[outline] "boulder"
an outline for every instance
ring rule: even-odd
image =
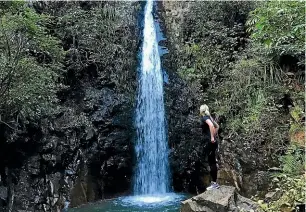
[[[251,200],[241,196],[237,192],[236,188],[231,186],[222,186],[218,189],[210,190],[182,202],[181,208],[180,212],[229,212],[250,211],[257,211],[257,207],[256,203]]]
[[[282,192],[279,188],[278,190],[269,192],[265,195],[265,200],[266,202],[275,201],[279,199],[280,199],[281,195],[282,197]]]

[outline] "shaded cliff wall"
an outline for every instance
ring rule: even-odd
[[[252,101],[253,96],[248,94],[239,96],[239,86],[236,90],[231,87],[241,79],[236,73],[240,73],[240,70],[236,70],[241,58],[249,58],[250,40],[245,24],[249,13],[257,5],[242,2],[187,2],[163,1],[159,3],[161,16],[163,20],[169,54],[163,57],[163,63],[169,74],[169,84],[166,88],[166,102],[168,113],[170,153],[172,164],[174,190],[187,190],[193,192],[200,192],[209,182],[209,175],[199,123],[198,109],[203,102],[209,105],[213,116],[218,119],[221,127],[219,132],[220,148],[220,168],[218,181],[222,184],[234,185],[243,195],[250,196],[259,191],[265,191],[268,187],[270,175],[278,164],[277,155],[284,151],[289,141],[288,135],[290,115],[284,110],[288,105],[280,103],[281,109],[276,103],[282,101],[284,85],[280,85],[274,93],[267,93],[267,104],[260,104],[258,91],[254,88],[257,100],[248,108],[242,104]],[[229,96],[236,92],[237,102],[229,101]],[[252,115],[250,111],[257,110],[260,116]],[[251,120],[260,120],[260,125],[254,124],[258,122]]]
[[[97,200],[114,196],[124,192],[129,192],[133,170],[133,146],[134,126],[133,122],[136,86],[137,55],[139,44],[139,37],[138,16],[141,9],[138,3],[128,2],[38,2],[33,5],[38,13],[44,13],[53,16],[53,21],[50,25],[50,32],[62,41],[62,46],[66,53],[66,57],[63,64],[64,74],[59,80],[63,87],[58,94],[59,103],[53,115],[34,122],[29,122],[17,135],[13,142],[5,142],[5,134],[1,135],[4,140],[1,144],[0,155],[0,175],[0,207],[6,208],[10,200],[14,202],[13,209],[18,209],[34,211],[58,211],[70,202],[70,206],[75,206]]]

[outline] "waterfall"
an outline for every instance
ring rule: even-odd
[[[163,194],[169,192],[169,172],[168,151],[168,147],[165,126],[166,123],[165,118],[163,91],[163,75],[161,67],[160,56],[158,50],[158,44],[155,26],[152,12],[153,8],[153,0],[148,0],[146,4],[144,20],[143,41],[141,56],[141,68],[138,80],[138,95],[136,113],[136,118],[137,138],[135,148],[137,164],[135,168],[134,195],[150,195]]]

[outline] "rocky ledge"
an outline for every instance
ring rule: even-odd
[[[229,186],[221,186],[219,189],[211,190],[198,195],[182,202],[181,208],[180,212],[230,212],[249,211],[253,211],[253,212],[257,211],[257,204],[251,200],[244,197],[238,194],[236,188]]]

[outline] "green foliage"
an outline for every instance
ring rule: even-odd
[[[250,13],[250,17],[247,23],[249,27],[249,31],[251,32],[251,36],[254,41],[263,44],[267,51],[275,56],[279,56],[285,54],[298,56],[302,65],[304,65],[305,40],[305,1],[267,1]]]
[[[294,107],[290,112],[291,115],[294,120],[294,121],[299,122],[300,122],[300,121],[302,117],[304,112],[303,112],[302,108],[298,105]]]
[[[305,191],[306,193],[305,186],[306,181],[304,175],[294,176],[290,176],[283,174],[274,179],[274,181],[278,186],[278,187],[277,191],[282,193],[281,197],[277,200],[266,203],[262,200],[258,201],[260,207],[260,211],[268,212],[281,211],[294,211],[297,207],[297,205],[301,205],[304,204],[305,200]]]
[[[225,2],[212,2],[205,4],[194,4],[193,13],[186,19],[187,25],[184,32],[190,39],[184,44],[183,53],[186,57],[177,61],[181,65],[178,70],[181,77],[187,80],[201,95],[200,101],[208,103],[217,114],[226,116],[230,121],[226,126],[229,132],[236,131],[247,133],[264,130],[263,125],[267,124],[277,116],[276,101],[280,94],[289,90],[284,84],[297,83],[290,80],[283,69],[279,64],[279,59],[282,54],[290,54],[295,57],[300,54],[304,47],[304,36],[301,36],[301,28],[295,28],[303,19],[303,9],[301,2],[280,2],[270,1],[266,3],[256,3],[247,5],[241,2],[229,5]],[[290,39],[290,46],[295,46],[293,51],[284,51],[287,45],[285,41],[281,42],[291,29],[289,25],[294,28],[295,39]],[[280,136],[271,139],[276,142],[281,138],[285,137],[286,131],[281,130],[283,126],[275,129],[275,136],[279,132]],[[243,21],[246,21],[252,32],[251,40],[247,39]],[[267,36],[273,40],[268,49],[262,45]],[[287,28],[283,30],[280,24],[291,21]],[[281,16],[278,10],[283,10],[283,13],[291,15],[292,17]],[[247,21],[240,17],[247,17],[247,13],[251,13]],[[215,16],[213,12],[218,11],[219,16]],[[226,22],[223,17],[231,17]],[[280,51],[275,51],[280,48],[284,48]],[[274,47],[273,54],[270,49]],[[195,23],[190,26],[189,22]],[[274,114],[273,118],[269,117]]]
[[[280,157],[280,161],[282,165],[282,172],[287,175],[291,176],[295,176],[303,173],[305,164],[304,151],[299,147],[293,144],[288,148],[288,149],[285,155]]]
[[[280,162],[288,178],[288,184],[283,180],[283,190],[297,188],[290,195],[296,191],[300,192],[302,182],[306,181],[300,177],[294,185],[294,175],[287,173],[300,173],[303,162],[298,151],[288,151],[279,162],[280,154],[286,151],[290,135],[289,129],[302,123],[289,123],[290,115],[285,111],[281,109],[284,105],[279,101],[285,93],[289,93],[294,101],[294,106],[301,109],[304,104],[304,90],[302,85],[304,81],[298,79],[298,73],[303,69],[301,65],[304,60],[304,8],[302,2],[291,2],[270,1],[266,2],[234,2],[207,2],[203,3],[199,2],[191,4],[191,12],[186,15],[181,37],[182,44],[178,47],[179,53],[174,60],[178,66],[179,75],[189,83],[193,92],[197,93],[198,105],[205,103],[209,105],[213,113],[226,118],[225,122],[221,124],[222,132],[222,137],[235,142],[236,146],[242,147],[246,146],[262,156],[256,162],[264,169],[270,166],[277,166]],[[295,195],[293,200],[288,200],[292,206],[301,196]],[[282,56],[289,56],[292,61],[287,61]],[[266,160],[265,164],[261,165],[262,160]]]
[[[245,33],[242,24],[247,14],[253,6],[253,3],[239,2],[209,2],[201,3],[197,2],[192,4],[190,11],[193,11],[186,18],[183,30],[183,37],[187,40],[181,48],[184,58],[180,58],[176,61],[181,69],[193,70],[195,78],[199,77],[211,79],[213,83],[220,81],[215,79],[217,75],[225,75],[225,73],[237,58],[238,52],[242,50],[246,41],[243,37]],[[188,75],[188,71],[183,71],[185,75]]]
[[[68,51],[67,64],[67,69],[77,77],[84,76],[89,69],[93,70],[101,81],[112,81],[120,88],[126,87],[126,79],[132,76],[136,67],[136,59],[135,54],[137,47],[135,32],[136,18],[132,12],[134,10],[126,10],[124,2],[97,2],[96,5],[89,10],[85,10],[78,6],[79,2],[67,3],[62,10],[64,10],[62,15],[59,14],[57,20],[57,28],[56,33],[63,42],[65,47]],[[52,4],[55,8],[57,4]]]
[[[248,117],[252,120],[257,120],[258,116],[255,111],[258,107],[262,107],[263,103],[254,104],[254,109],[246,107],[250,106],[260,98],[265,98],[265,94],[264,85],[261,81],[264,64],[256,58],[252,52],[242,52],[247,42],[243,24],[248,13],[255,5],[243,2],[235,2],[235,4],[226,2],[205,2],[205,4],[196,3],[192,9],[194,13],[188,17],[185,32],[189,39],[183,47],[185,58],[177,62],[182,66],[179,69],[180,76],[188,80],[201,94],[201,101],[206,102],[213,108],[217,114],[224,115],[231,120],[230,127],[236,130],[246,124]],[[247,57],[246,54],[253,55]],[[215,14],[221,14],[216,17]],[[188,24],[189,22],[194,24]],[[267,79],[269,78],[267,73]]]
[[[56,38],[51,36],[46,26],[50,21],[50,17],[38,14],[23,2],[17,2],[14,1],[1,3],[0,18],[0,37],[2,38],[0,41],[0,107],[1,123],[10,126],[7,122],[15,124],[20,120],[25,120],[34,118],[38,118],[50,112],[57,100],[56,95],[58,85],[56,84],[61,68],[60,62],[64,53],[59,46],[59,42]]]
[[[290,114],[292,118],[290,123],[290,127],[289,131],[290,139],[291,143],[299,144],[300,146],[304,146],[305,142],[305,128],[304,123],[302,120],[302,119],[305,115],[304,116],[304,112],[301,107],[298,103],[295,103],[295,107],[292,108],[290,112]]]
[[[305,187],[306,179],[303,173],[305,170],[305,165],[304,150],[298,146],[292,145],[288,148],[286,155],[280,157],[282,168],[282,173],[273,176],[273,187],[276,187],[276,192],[281,193],[280,198],[278,198],[268,202],[264,202],[263,200],[259,200],[258,202],[262,211],[268,212],[277,211],[291,211],[295,209],[297,205],[302,205],[305,201]]]

